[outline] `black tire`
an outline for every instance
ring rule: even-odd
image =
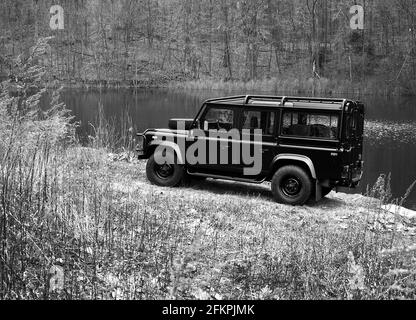
[[[273,195],[276,201],[280,203],[296,206],[299,205],[303,205],[310,199],[313,188],[312,180],[306,171],[301,168],[297,166],[286,166],[279,169],[275,174],[272,180],[271,186]]]
[[[155,161],[155,155],[152,155],[149,159],[146,166],[146,174],[149,181],[153,184],[158,186],[167,187],[174,187],[178,186],[181,182],[184,176],[184,166],[175,164],[169,165],[170,164],[160,165]]]

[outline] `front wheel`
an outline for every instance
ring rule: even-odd
[[[184,174],[184,167],[181,165],[165,163],[166,164],[158,164],[155,159],[155,155],[152,155],[149,159],[147,163],[146,170],[146,174],[149,181],[154,184],[158,186],[167,187],[173,187],[178,186],[181,182],[183,178]]]
[[[273,177],[271,186],[273,195],[276,201],[280,203],[297,206],[298,205],[304,205],[309,199],[311,195],[313,187],[311,179],[307,173],[301,168],[297,166],[286,166],[279,169]]]

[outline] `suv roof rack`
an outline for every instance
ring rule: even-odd
[[[319,107],[318,103],[319,104],[323,104],[330,108],[332,104],[333,106],[338,105],[338,108],[344,109],[345,105],[350,101],[346,99],[332,98],[299,97],[280,96],[264,95],[241,95],[237,96],[233,96],[207,100],[205,103],[224,103],[237,102],[244,105],[249,105],[251,101],[255,103],[256,102],[262,103],[263,102],[274,102],[284,107],[286,103],[300,103],[296,106],[308,107],[307,103],[308,104],[313,104],[314,107]]]

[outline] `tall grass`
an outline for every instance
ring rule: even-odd
[[[0,101],[0,200],[0,233],[1,237],[0,258],[0,297],[19,297],[19,290],[26,289],[29,265],[45,262],[49,263],[53,260],[51,252],[54,248],[49,241],[54,235],[57,221],[52,216],[54,200],[58,197],[57,190],[51,187],[56,181],[61,155],[73,140],[74,127],[70,124],[71,120],[62,103],[59,102],[59,89],[55,89],[52,93],[50,108],[45,112],[40,109],[39,102],[42,95],[46,93],[48,80],[47,69],[37,65],[37,61],[45,52],[48,39],[41,39],[30,51],[26,57],[19,56],[16,60],[15,79],[1,84]],[[48,248],[41,245],[44,241],[48,243]],[[38,276],[45,277],[45,273]]]
[[[87,145],[96,149],[105,149],[109,152],[114,152],[119,153],[133,151],[135,141],[134,134],[136,131],[131,117],[127,111],[123,111],[120,119],[111,118],[110,120],[106,117],[102,103],[99,101],[95,123],[88,123],[92,129],[92,135],[89,136],[89,141]]]
[[[269,79],[261,79],[246,81],[238,80],[224,81],[223,79],[207,78],[200,79],[174,82],[170,82],[167,86],[171,89],[200,90],[216,90],[233,92],[238,91],[251,92],[256,91],[291,94],[295,95],[299,94],[320,95],[341,95],[360,96],[364,94],[374,94],[386,96],[405,94],[411,95],[413,91],[408,88],[395,83],[390,83],[376,78],[367,80],[365,83],[358,82],[354,82],[344,79],[330,79],[326,78],[314,79],[306,77],[303,75],[295,76],[290,74],[279,77],[273,77]]]
[[[276,204],[263,198],[211,194],[208,190],[184,189],[172,190],[153,187],[145,182],[143,162],[130,163],[114,161],[108,158],[108,150],[117,149],[120,142],[129,149],[130,139],[112,140],[113,129],[102,117],[91,146],[82,147],[74,142],[74,128],[55,91],[50,111],[43,113],[38,107],[40,94],[45,92],[40,80],[45,76],[45,70],[35,66],[35,59],[21,62],[21,84],[3,83],[0,98],[0,246],[0,299],[294,299],[415,299],[415,247],[408,231],[415,227],[415,222],[384,210],[383,205],[393,202],[389,188],[389,178],[382,176],[360,205],[349,205],[339,202],[323,204],[333,208],[324,211],[317,206],[296,209]],[[15,86],[15,97],[10,94],[10,87]],[[40,84],[36,88],[25,83],[36,83]]]

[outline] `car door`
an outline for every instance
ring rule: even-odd
[[[276,127],[278,123],[278,111],[269,108],[263,109],[259,109],[245,109],[242,113],[241,131],[242,139],[241,158],[242,168],[241,173],[244,178],[259,180],[263,178],[267,175],[270,165],[270,164],[275,156],[277,144],[276,132]]]
[[[236,147],[240,140],[238,127],[239,123],[240,111],[237,106],[228,105],[208,104],[201,116],[198,120],[200,132],[203,136],[195,137],[194,140],[200,142],[200,146],[205,148],[205,155],[200,158],[205,158],[205,162],[190,166],[192,172],[196,172],[231,177],[236,176],[239,169],[239,153],[236,153]]]

